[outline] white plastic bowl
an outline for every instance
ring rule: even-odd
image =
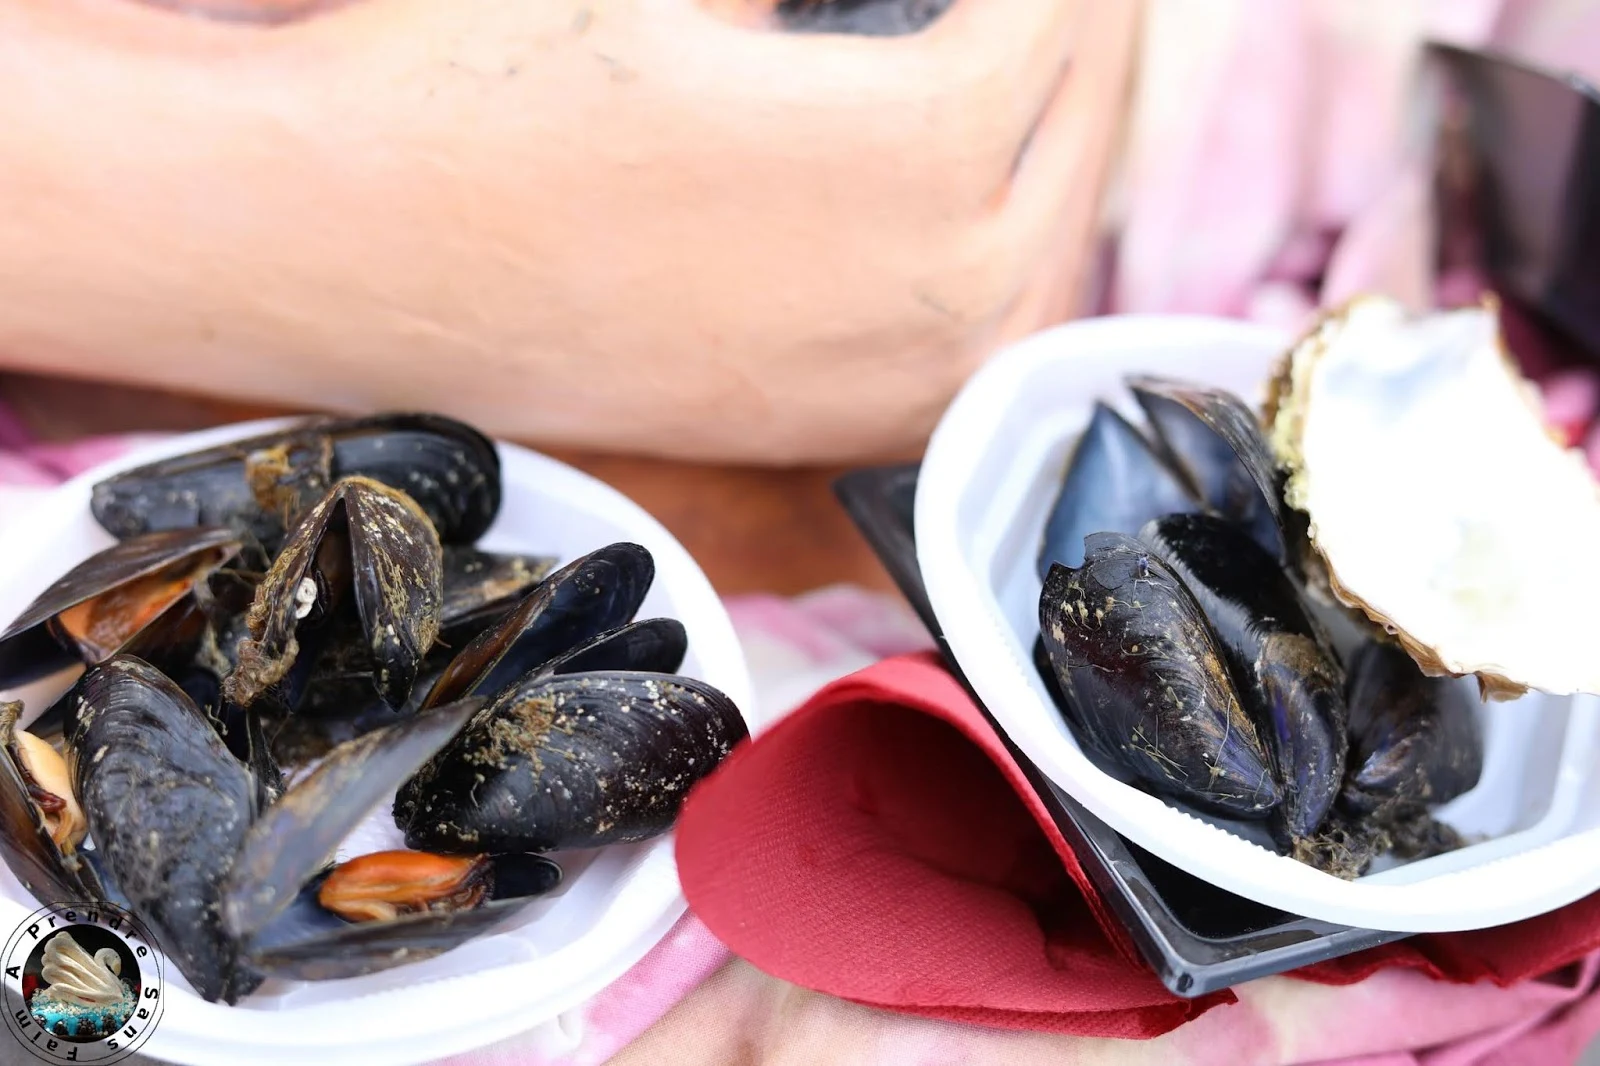
[[[1449,854],[1403,865],[1389,864],[1354,882],[1327,875],[1251,841],[1249,828],[1189,813],[1098,770],[1083,754],[1032,665],[1041,587],[1035,565],[1044,523],[1074,445],[1098,398],[1142,423],[1140,412],[1122,382],[1137,371],[1182,378],[1232,390],[1248,402],[1257,403],[1272,363],[1291,339],[1267,329],[1229,320],[1181,316],[1121,316],[1079,321],[1031,336],[1000,353],[971,378],[941,420],[923,462],[915,505],[917,554],[932,605],[964,673],[1005,732],[1050,780],[1131,841],[1192,874],[1249,899],[1296,914],[1355,926],[1406,932],[1461,930],[1507,923],[1556,908],[1600,889],[1600,774],[1596,774],[1600,699],[1537,696],[1482,707],[1487,759],[1479,786],[1439,811],[1446,822],[1483,840]]]
[[[169,995],[163,1018],[141,1053],[181,1064],[248,1063],[276,1064],[298,1059],[393,1065],[433,1061],[548,1025],[622,975],[665,935],[684,911],[670,837],[563,858],[567,879],[553,895],[531,905],[503,928],[435,959],[358,979],[309,983],[271,983],[235,1007],[203,1002],[168,962],[162,967]],[[500,444],[505,499],[498,519],[479,544],[486,549],[551,554],[565,562],[611,542],[633,540],[653,552],[658,574],[639,617],[671,616],[686,625],[690,650],[682,671],[724,691],[748,715],[753,704],[750,678],[731,621],[702,571],[677,540],[640,507],[598,480],[531,450]],[[93,520],[88,507],[92,484],[113,472],[168,456],[272,430],[283,422],[270,421],[230,426],[174,438],[86,473],[50,493],[25,515],[10,515],[0,538],[0,629],[69,567],[113,541]],[[40,905],[0,866],[0,929],[9,930]],[[383,822],[381,810],[364,830]]]

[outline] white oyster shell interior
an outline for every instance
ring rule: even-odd
[[[1274,449],[1289,468],[1288,503],[1308,513],[1313,546],[1326,564],[1338,597],[1399,635],[1428,672],[1479,676],[1487,692],[1504,697],[1529,688],[1555,693],[1600,693],[1600,488],[1580,454],[1561,447],[1546,431],[1534,394],[1502,348],[1496,311],[1489,307],[1412,316],[1390,299],[1368,296],[1325,320],[1291,353],[1287,394],[1280,393],[1272,430]]]

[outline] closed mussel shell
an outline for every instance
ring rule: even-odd
[[[1351,664],[1348,696],[1351,715],[1350,769],[1340,804],[1363,815],[1383,811],[1404,815],[1417,814],[1462,795],[1477,784],[1483,768],[1483,741],[1475,697],[1455,677],[1428,678],[1399,644],[1372,640],[1358,651]]]
[[[119,656],[87,673],[79,687],[78,709],[68,727],[69,765],[96,849],[112,881],[158,938],[163,950],[205,999],[234,1001],[258,985],[258,979],[236,969],[234,952],[215,908],[221,885],[256,813],[257,789],[249,772],[230,753],[205,717],[179,688],[148,663]]]
[[[1040,598],[1040,626],[1046,652],[1090,750],[1111,754],[1145,787],[1215,813],[1238,818],[1264,818],[1282,801],[1269,753],[1237,697],[1224,654],[1192,593],[1156,554],[1131,536],[1106,532],[1088,537],[1083,567],[1053,566]]]
[[[670,829],[691,786],[710,773],[747,732],[739,711],[725,695],[705,683],[681,676],[628,672],[535,675],[504,691],[398,791],[394,815],[409,848],[444,853],[541,852],[643,840]]]
[[[91,492],[91,512],[102,527],[120,540],[157,531],[203,526],[225,526],[252,543],[272,549],[281,540],[287,524],[332,486],[332,446],[324,431],[334,420],[309,418],[277,432],[179,455],[120,472],[97,483]]]
[[[327,431],[332,441],[334,473],[339,478],[362,476],[403,491],[428,515],[443,543],[471,545],[485,534],[499,513],[502,500],[501,464],[495,446],[483,433],[460,421],[429,413],[393,413],[345,421]]]
[[[1295,587],[1278,562],[1232,522],[1208,515],[1181,514],[1162,517],[1146,526],[1139,539],[1173,569],[1201,607],[1228,662],[1237,691],[1272,758],[1284,798],[1274,818],[1281,843],[1288,846],[1317,832],[1337,796],[1344,774],[1348,724],[1343,673],[1304,608]]]

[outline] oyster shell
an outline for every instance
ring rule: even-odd
[[[1389,297],[1364,296],[1327,315],[1287,356],[1270,389],[1264,415],[1276,460],[1286,473],[1285,500],[1306,517],[1308,584],[1324,583],[1335,598],[1394,635],[1429,676],[1476,676],[1486,698],[1509,699],[1532,689],[1558,694],[1600,693],[1600,614],[1600,570],[1590,552],[1600,541],[1600,487],[1579,453],[1566,450],[1545,428],[1536,394],[1514,365],[1501,342],[1497,305],[1414,316]]]

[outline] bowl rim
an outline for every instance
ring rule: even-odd
[[[1200,315],[1129,314],[1078,320],[1032,334],[1004,347],[971,376],[943,414],[928,443],[914,505],[917,553],[931,603],[951,649],[976,692],[1020,749],[1056,785],[1124,837],[1175,866],[1235,894],[1298,915],[1356,927],[1407,933],[1461,930],[1501,924],[1553,910],[1600,888],[1600,855],[1581,872],[1559,864],[1599,830],[1576,830],[1516,853],[1423,878],[1385,883],[1382,873],[1351,883],[1296,862],[1186,813],[1099,770],[1051,720],[1056,714],[1040,681],[1022,669],[1032,658],[1009,644],[1015,639],[990,585],[975,569],[959,523],[977,470],[1003,432],[1007,412],[1049,367],[1071,368],[1088,359],[1114,360],[1120,374],[1138,370],[1139,352],[1208,348],[1224,342],[1256,349],[1264,359],[1288,349],[1294,338],[1281,331],[1242,320]],[[1510,890],[1488,892],[1472,889],[1473,872],[1501,866],[1515,858],[1518,875],[1494,878]],[[1061,375],[1060,405],[1087,408],[1099,395]],[[1572,715],[1600,713],[1600,697],[1574,697]],[[1559,871],[1542,882],[1525,872],[1538,867]],[[1207,373],[1197,367],[1193,377],[1204,382]]]

